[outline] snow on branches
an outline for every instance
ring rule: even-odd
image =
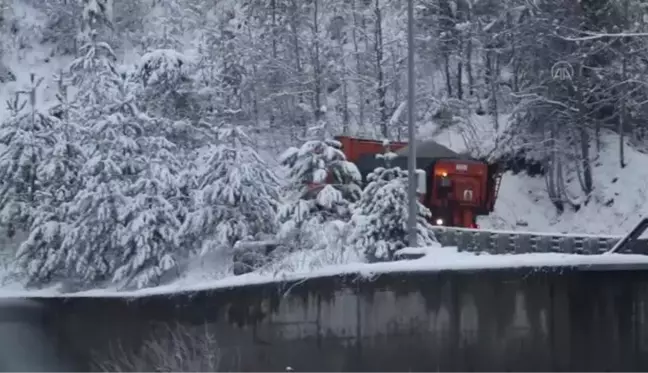
[[[116,81],[119,77],[115,64],[117,58],[115,52],[109,44],[98,40],[95,32],[92,32],[89,40],[82,45],[79,50],[79,56],[71,63],[70,68],[73,76],[72,80],[78,91],[76,99],[79,104],[88,107],[99,109],[103,103],[109,102],[115,94]],[[85,114],[92,114],[89,111]],[[92,113],[94,117],[97,114]]]
[[[218,144],[210,148],[206,163],[197,171],[198,189],[195,198],[195,210],[188,215],[181,230],[181,236],[184,243],[200,254],[216,250],[230,249],[240,240],[256,237],[261,234],[274,234],[276,230],[276,214],[279,202],[278,181],[275,175],[254,149],[248,136],[238,127],[231,127],[220,130],[218,138]]]
[[[81,172],[86,156],[81,139],[83,119],[76,105],[68,101],[67,88],[63,74],[59,75],[59,91],[57,95],[59,102],[52,110],[58,116],[49,116],[48,121],[51,125],[48,132],[51,145],[46,157],[42,157],[36,165],[38,185],[38,205],[34,208],[32,225],[28,228],[29,236],[21,245],[17,254],[17,267],[25,271],[29,285],[38,285],[61,279],[67,274],[61,270],[63,261],[60,255],[60,248],[67,232],[67,221],[68,205],[76,196],[82,186]]]
[[[178,248],[176,234],[180,225],[174,208],[166,198],[177,188],[175,182],[179,167],[173,156],[173,144],[155,135],[156,122],[139,111],[133,92],[134,87],[110,65],[102,72],[108,89],[104,92],[106,101],[83,107],[79,116],[84,118],[86,129],[82,140],[86,143],[87,160],[78,173],[83,181],[80,191],[71,199],[64,200],[59,210],[45,214],[33,225],[30,237],[21,247],[17,255],[19,264],[27,275],[29,283],[37,286],[52,281],[63,279],[80,284],[83,288],[112,283],[127,287],[142,287],[156,284],[177,265],[176,256]]]
[[[0,223],[9,227],[11,232],[14,228],[28,229],[33,217],[34,211],[38,206],[40,183],[38,176],[38,168],[42,161],[48,156],[49,150],[54,144],[51,128],[53,124],[52,120],[49,116],[38,111],[36,107],[36,92],[41,80],[37,80],[32,74],[31,88],[27,90],[16,93],[13,100],[7,101],[7,107],[10,113],[9,117],[0,124],[0,142],[3,146],[0,156],[0,178],[2,182],[0,186]],[[31,100],[25,101],[21,100],[22,93],[29,96]]]
[[[105,108],[106,114],[103,118],[93,123],[90,130],[95,149],[84,170],[85,188],[76,199],[71,214],[80,218],[74,221],[69,235],[63,243],[63,250],[67,252],[68,267],[75,263],[75,274],[88,283],[108,280],[128,286],[142,287],[154,284],[176,266],[175,256],[178,249],[175,235],[180,225],[172,205],[166,198],[170,191],[174,190],[178,164],[173,158],[173,144],[151,134],[152,119],[140,113],[134,100],[133,89],[123,77],[115,77],[113,90],[118,93]]]
[[[282,224],[280,235],[283,239],[295,239],[299,241],[298,245],[313,245],[318,241],[315,237],[319,225],[336,220],[348,221],[351,211],[350,205],[360,197],[361,191],[359,184],[361,180],[360,172],[354,164],[346,160],[344,153],[340,150],[341,144],[334,140],[314,140],[305,142],[300,148],[290,148],[281,156],[281,162],[288,170],[289,183],[288,190],[288,202],[280,213],[280,217]]]

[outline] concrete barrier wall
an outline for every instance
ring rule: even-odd
[[[208,330],[217,338],[221,358],[219,368],[224,371],[283,371],[288,366],[300,371],[648,371],[648,271],[598,268],[583,269],[517,269],[424,273],[397,273],[384,275],[370,280],[349,276],[321,278],[287,284],[269,284],[213,291],[125,300],[117,298],[76,298],[43,300],[47,312],[42,324],[62,355],[78,363],[77,370],[92,369],[91,361],[104,361],[117,351],[136,351],[165,325],[178,323],[197,333]]]

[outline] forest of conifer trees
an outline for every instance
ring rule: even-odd
[[[280,250],[375,245],[361,252],[388,252],[376,260],[389,259],[398,246],[370,239],[360,211],[375,211],[359,183],[357,168],[345,160],[331,137],[343,133],[394,141],[406,136],[407,61],[406,2],[399,0],[145,0],[2,0],[0,55],[20,55],[24,49],[47,44],[48,59],[72,61],[47,77],[32,74],[30,87],[10,93],[0,130],[0,181],[0,223],[10,236],[25,236],[16,255],[16,277],[33,287],[64,281],[77,288],[109,284],[136,288],[157,285],[180,275],[192,259],[216,252],[235,253],[241,241],[278,240]],[[433,121],[439,129],[454,128],[470,147],[479,148],[473,136],[475,118],[492,123],[498,144],[488,152],[473,155],[499,162],[515,158],[542,165],[548,196],[559,211],[585,204],[593,191],[601,133],[612,131],[619,140],[618,168],[625,167],[625,144],[648,151],[648,5],[638,0],[420,0],[416,2],[416,121],[420,128]],[[388,168],[376,173],[371,193],[399,200],[406,176]],[[321,179],[323,170],[335,170],[336,183],[314,193],[303,185]],[[24,9],[35,9],[44,20],[38,27],[25,21]],[[12,81],[19,72],[0,64],[0,83]],[[565,187],[566,178],[577,178],[581,190],[577,199]],[[50,99],[41,98],[43,77],[49,80]],[[346,236],[358,241],[340,242]]]

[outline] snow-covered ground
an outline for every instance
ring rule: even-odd
[[[544,178],[540,177],[533,178],[523,174],[515,175],[508,173],[504,175],[494,213],[479,220],[480,226],[485,229],[498,229],[569,233],[608,234],[624,235],[644,217],[648,216],[648,155],[638,152],[629,146],[625,147],[627,167],[621,169],[618,162],[619,146],[618,136],[608,133],[603,136],[603,147],[599,159],[594,162],[593,172],[595,188],[591,201],[576,211],[567,210],[560,215],[553,205],[546,192]],[[571,184],[577,184],[578,180],[573,180]]]

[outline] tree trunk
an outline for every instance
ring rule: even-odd
[[[339,40],[339,50],[341,61],[341,73],[343,102],[342,113],[342,119],[343,123],[342,127],[343,134],[346,135],[349,133],[349,120],[350,122],[349,107],[348,82],[347,81],[347,67],[346,56],[344,50],[344,45],[342,40]]]
[[[321,100],[322,84],[322,70],[320,60],[319,29],[318,14],[319,16],[319,0],[313,0],[313,24],[312,29],[313,35],[313,46],[312,59],[314,78],[313,109],[315,121],[319,123],[323,116]]]
[[[625,136],[624,136],[627,117],[627,107],[625,97],[622,97],[620,101],[621,107],[618,132],[619,136],[619,160],[621,168],[625,168],[625,150],[624,146],[625,140]],[[627,81],[627,57],[624,51],[622,62],[622,79],[624,83],[623,87],[627,94],[627,86],[625,82]]]
[[[354,50],[356,62],[356,74],[363,77],[364,70],[362,67],[362,60],[360,55],[358,37],[357,33],[358,23],[358,11],[356,7],[356,0],[352,0],[352,6],[353,20],[354,26],[352,29],[352,37],[354,46]],[[362,129],[364,126],[365,97],[364,83],[361,79],[357,79],[358,101],[358,126]]]
[[[499,76],[499,66],[497,66],[497,58],[491,59],[491,63],[496,65],[490,69],[491,74],[490,79],[490,89],[491,93],[490,102],[490,108],[491,114],[493,118],[494,129],[497,134],[499,131],[499,120],[498,89],[498,85],[499,79],[496,77]]]
[[[625,150],[624,146],[625,140],[625,128],[627,120],[627,111],[626,98],[628,92],[627,79],[627,59],[628,61],[627,46],[625,43],[620,46],[623,48],[622,59],[622,80],[623,84],[622,89],[624,93],[620,100],[621,108],[618,131],[619,135],[619,162],[621,168],[625,168]],[[625,28],[628,29],[629,5],[629,1],[625,0],[624,2],[625,24],[626,22]]]
[[[591,138],[586,124],[589,120],[588,115],[588,109],[585,103],[585,99],[580,90],[575,89],[574,85],[571,82],[568,89],[569,95],[575,99],[580,116],[578,119],[578,134],[580,145],[580,165],[582,173],[582,189],[588,199],[593,189],[593,181],[592,170],[590,160],[590,144]],[[576,76],[577,79],[581,79],[583,66],[579,66]]]
[[[271,8],[272,28],[271,32],[272,38],[272,44],[271,55],[274,64],[277,60],[277,21],[276,17],[277,13],[276,0],[271,0]],[[274,107],[269,107],[269,125],[271,129],[275,122]],[[271,88],[276,89],[277,73],[274,68],[270,76],[271,84]]]
[[[389,136],[389,132],[388,125],[389,115],[386,100],[386,89],[384,79],[383,61],[384,55],[384,51],[382,27],[382,13],[380,7],[380,0],[375,0],[375,40],[374,44],[376,68],[377,84],[376,92],[377,96],[380,115],[380,121],[381,135],[388,140]]]
[[[468,81],[469,95],[471,98],[474,94],[474,79],[472,65],[472,41],[470,36],[467,41],[466,52],[466,72]]]
[[[291,18],[290,25],[292,36],[293,46],[293,50],[295,61],[295,67],[299,82],[299,85],[297,97],[298,105],[297,110],[297,114],[295,118],[295,123],[299,129],[301,126],[303,138],[306,138],[308,131],[307,122],[302,113],[304,101],[303,88],[301,83],[303,76],[303,70],[301,61],[301,57],[299,45],[298,20],[298,0],[293,0],[291,5]]]
[[[393,95],[392,95],[394,103],[390,109],[389,122],[392,127],[396,126],[398,134],[397,136],[400,138],[401,126],[399,120],[394,120],[394,114],[397,109],[397,105],[401,102],[401,84],[399,71],[400,71],[398,56],[396,52],[397,48],[392,47],[390,52],[392,57],[392,79],[394,80],[393,85]],[[393,134],[393,127],[392,132]]]
[[[450,67],[450,57],[449,53],[448,53],[444,55],[444,68],[446,84],[446,88],[448,97],[452,97],[453,93],[452,84],[452,79]]]
[[[581,158],[581,163],[584,181],[584,190],[585,194],[589,197],[593,189],[593,179],[591,166],[589,158],[590,158],[590,137],[586,127],[584,124],[580,124],[580,130]]]
[[[459,58],[457,64],[457,98],[460,100],[464,99],[463,98],[463,82],[462,84],[463,76],[463,62],[461,58]],[[460,41],[460,45],[459,50],[461,50],[461,44],[463,44],[464,43]]]
[[[560,194],[558,191],[557,182],[557,176],[561,169],[560,165],[561,161],[557,151],[557,144],[556,144],[558,135],[556,125],[552,122],[549,134],[549,138],[547,142],[549,145],[549,153],[546,158],[547,158],[545,178],[546,187],[551,201],[558,211],[564,211],[564,204]]]

